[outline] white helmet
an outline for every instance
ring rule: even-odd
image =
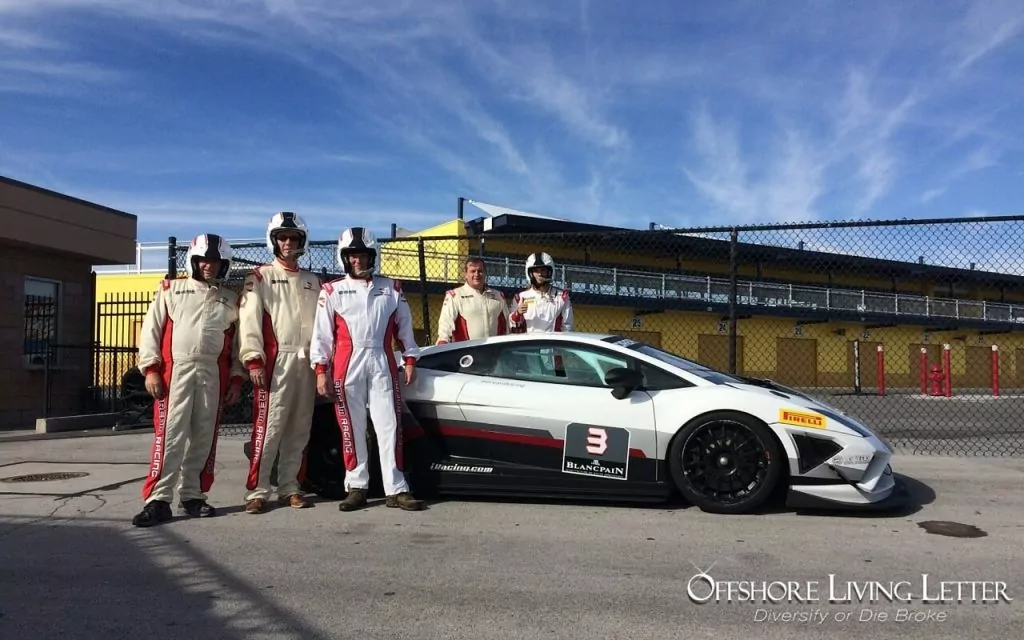
[[[216,259],[221,261],[220,269],[213,279],[215,283],[223,281],[227,276],[230,270],[233,254],[231,246],[222,236],[215,234],[200,234],[191,241],[186,258],[186,269],[189,277],[200,281],[204,281],[202,273],[198,266],[198,260],[203,259]]]
[[[552,258],[549,254],[542,252],[536,252],[529,255],[525,264],[525,271],[528,281],[533,285],[548,283],[553,279],[555,264]],[[547,267],[547,275],[532,274],[531,270]]]
[[[377,251],[377,243],[373,233],[362,227],[352,227],[344,230],[339,237],[336,254],[338,263],[344,273],[357,278],[364,278],[373,273],[376,265]],[[366,269],[358,273],[352,271],[348,256],[354,253],[369,253],[369,260]]]
[[[268,225],[266,235],[266,241],[267,247],[273,256],[279,257],[279,248],[276,241],[276,236],[278,232],[286,230],[297,231],[302,235],[302,239],[296,252],[299,257],[306,252],[308,239],[308,229],[304,220],[298,215],[292,212],[285,211],[275,214],[271,219]]]

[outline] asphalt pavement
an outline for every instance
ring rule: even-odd
[[[918,505],[913,511],[884,517],[774,511],[748,516],[718,516],[679,504],[658,507],[515,501],[442,501],[417,514],[375,506],[356,513],[340,513],[331,501],[306,510],[279,509],[257,517],[241,511],[246,463],[239,438],[222,438],[218,453],[218,477],[210,497],[222,513],[213,519],[183,519],[148,530],[132,528],[129,520],[137,511],[151,436],[140,434],[0,443],[0,638],[175,638],[231,640],[237,638],[467,638],[531,639],[536,638],[802,638],[823,632],[838,638],[1015,638],[1024,625],[1024,459],[897,456],[894,467],[909,480]],[[952,597],[952,581],[977,581],[977,597],[1006,595],[1012,602],[947,602],[922,602],[922,596]],[[768,582],[767,597],[801,596],[803,603],[744,602],[744,583],[730,586],[728,581]],[[52,472],[67,474],[60,479],[5,483],[5,478]],[[857,605],[828,600],[862,590]],[[713,582],[721,601],[693,602],[708,598]],[[928,533],[945,528],[964,538]]]

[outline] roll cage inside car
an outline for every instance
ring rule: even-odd
[[[732,380],[730,377],[693,362],[679,359],[680,363],[673,361],[677,357],[642,343],[611,335],[604,342],[635,351],[655,361],[631,355],[627,352],[594,342],[551,339],[521,340],[488,344],[476,344],[423,355],[418,359],[417,368],[479,376],[549,383],[611,388],[616,385],[607,382],[608,373],[613,369],[623,367],[641,374],[643,382],[639,390],[654,391],[691,387],[695,384],[670,368],[678,367],[712,382]]]

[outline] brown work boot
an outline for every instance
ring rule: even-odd
[[[345,499],[340,502],[338,506],[339,511],[352,511],[364,507],[367,503],[367,491],[364,489],[351,489],[348,493]]]
[[[289,496],[281,497],[279,502],[283,505],[286,505],[296,509],[300,509],[314,506],[313,504],[300,494],[292,494]]]
[[[410,492],[402,492],[386,498],[386,506],[390,508],[399,508],[404,510],[413,511],[421,510],[423,506],[423,502],[414,498]]]
[[[245,512],[251,514],[259,514],[264,513],[267,509],[267,505],[266,500],[260,498],[256,498],[247,501],[245,505]]]

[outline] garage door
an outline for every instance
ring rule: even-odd
[[[729,336],[721,334],[698,334],[698,352],[697,361],[704,365],[722,372],[729,372]],[[744,371],[743,363],[744,345],[743,336],[737,336],[736,349],[736,373],[743,375]]]
[[[883,343],[877,342],[859,341],[860,371],[860,383],[862,389],[872,389],[877,388],[878,381],[877,370],[877,348]],[[853,341],[849,341],[847,351],[847,383],[851,388],[855,388],[855,352],[857,344]]]
[[[966,346],[965,373],[962,381],[958,381],[958,386],[974,389],[991,388],[991,364],[992,352],[989,346]]]
[[[775,379],[782,383],[798,387],[812,387],[817,385],[817,341],[813,339],[789,338],[778,337],[776,341],[776,370]]]

